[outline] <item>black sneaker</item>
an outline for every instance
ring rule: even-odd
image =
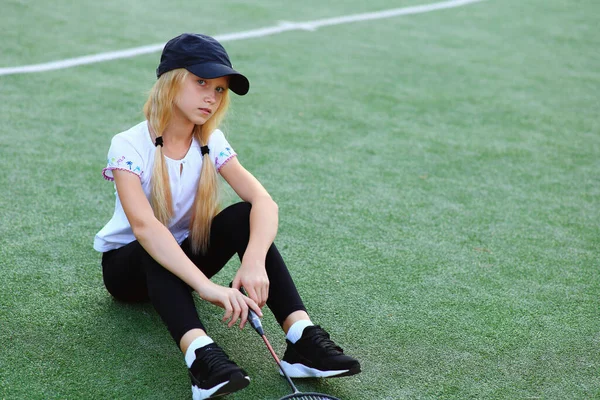
[[[195,351],[196,359],[189,370],[189,374],[191,379],[193,400],[197,400],[210,399],[228,394],[245,388],[249,383],[249,378],[246,372],[235,364],[220,347],[213,343],[200,348]]]
[[[301,338],[294,344],[287,340],[287,348],[281,363],[285,371],[290,377],[297,378],[334,377],[349,376],[361,372],[360,365],[357,360],[344,354],[342,349],[331,340],[329,334],[324,330],[319,325],[306,327],[304,330]]]

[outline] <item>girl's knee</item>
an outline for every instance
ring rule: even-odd
[[[249,218],[250,212],[252,207],[251,203],[247,202],[238,202],[226,208],[224,211],[227,210],[231,209],[231,213],[236,216],[240,218],[247,217]]]
[[[251,208],[251,204],[247,202],[240,202],[229,206],[223,210],[217,215],[213,221],[213,224],[218,225],[240,228],[247,226],[249,230],[249,221]]]

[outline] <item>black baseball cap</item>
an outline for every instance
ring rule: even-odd
[[[239,95],[245,95],[249,90],[249,82],[247,78],[232,68],[232,65],[226,52],[222,45],[216,40],[209,36],[200,34],[184,33],[168,41],[163,49],[159,65],[156,71],[157,78],[166,72],[183,67],[200,78],[212,79],[224,76],[229,76],[229,88],[235,93]]]

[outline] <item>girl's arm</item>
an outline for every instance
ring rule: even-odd
[[[250,298],[254,300],[260,307],[264,306],[268,298],[269,282],[265,268],[265,261],[267,252],[274,240],[278,230],[278,207],[261,183],[249,172],[242,166],[235,156],[221,168],[220,173],[241,199],[252,204],[250,215],[250,239],[240,267],[233,282],[233,287],[237,289],[242,286],[245,288]]]
[[[155,218],[153,211],[143,191],[139,177],[127,171],[114,170],[113,174],[118,194],[129,222],[136,238],[145,250],[161,265],[185,282],[197,292],[201,298],[225,309],[224,321],[230,319],[229,326],[233,326],[239,317],[241,318],[240,327],[245,326],[249,306],[261,316],[260,309],[254,301],[243,295],[236,289],[230,289],[216,284],[209,280],[192,262],[185,254],[169,230]]]

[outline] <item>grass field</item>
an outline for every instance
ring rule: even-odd
[[[335,380],[296,381],[301,391],[322,391],[343,399],[600,399],[600,36],[597,29],[600,4],[595,0],[491,0],[447,10],[299,31],[224,44],[236,67],[251,79],[250,95],[235,99],[224,130],[242,162],[265,186],[280,206],[280,230],[276,241],[315,321],[324,326],[347,352],[362,360],[363,374]],[[189,399],[190,388],[183,358],[150,305],[126,305],[113,301],[103,286],[98,254],[92,248],[93,237],[110,217],[114,204],[113,187],[100,177],[111,136],[144,119],[140,109],[153,82],[159,53],[43,73],[0,76],[0,304],[0,399]],[[280,21],[304,21],[423,4],[424,0],[320,2],[240,1],[203,3],[188,1],[3,1],[1,14],[0,69],[163,42],[186,30],[216,35],[275,25]],[[229,329],[220,322],[221,310],[199,302],[199,311],[212,336],[253,378],[250,386],[229,399],[276,399],[290,392],[256,333]],[[286,344],[272,316],[267,312],[263,323],[276,350],[281,355]],[[234,260],[214,279],[223,284],[230,281],[238,264]]]

